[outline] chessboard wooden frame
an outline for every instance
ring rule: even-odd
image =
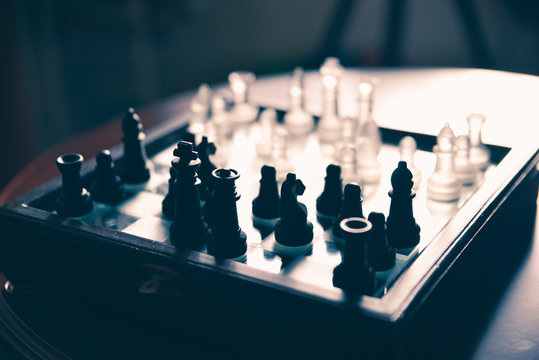
[[[499,146],[489,145],[496,168],[477,191],[449,221],[417,258],[405,269],[385,295],[379,299],[367,296],[352,299],[343,293],[339,296],[334,293],[231,261],[217,260],[212,256],[194,251],[178,251],[171,245],[151,241],[128,234],[61,217],[37,207],[57,196],[61,187],[60,177],[53,180],[0,207],[0,223],[6,234],[2,243],[2,263],[7,264],[6,271],[13,280],[32,278],[36,268],[44,270],[51,265],[34,253],[21,261],[20,256],[32,253],[31,247],[37,246],[35,252],[51,247],[57,250],[66,248],[65,253],[58,254],[58,258],[69,255],[69,251],[79,248],[116,257],[121,261],[152,265],[170,270],[183,279],[180,283],[192,289],[194,284],[207,283],[215,288],[211,292],[235,298],[220,291],[227,289],[230,294],[241,294],[255,302],[273,299],[280,303],[288,301],[307,312],[315,309],[332,321],[346,323],[351,326],[374,323],[396,324],[410,318],[470,244],[501,209],[507,206],[520,190],[530,191],[525,186],[539,162],[538,148],[525,144],[511,149]],[[149,156],[175,143],[189,122],[189,113],[174,119],[148,132],[145,145]],[[399,130],[380,128],[384,143],[396,143],[403,136],[411,134]],[[413,133],[420,149],[431,150],[436,140],[435,136]],[[81,173],[84,183],[88,181],[95,166],[95,158],[84,162]],[[111,149],[113,158],[118,160],[123,149],[119,145]],[[497,247],[493,241],[491,248]],[[535,202],[535,197],[528,200]]]

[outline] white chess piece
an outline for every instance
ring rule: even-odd
[[[437,138],[437,144],[433,150],[436,155],[436,164],[434,172],[427,182],[427,196],[433,200],[442,201],[455,201],[459,199],[461,190],[461,183],[456,174],[454,162],[455,150],[455,136],[448,123],[446,123],[440,132]]]
[[[365,138],[357,147],[357,154],[358,154],[356,163],[357,165],[357,171],[361,184],[373,184],[378,183],[381,179],[381,165],[378,160],[378,155],[370,139]]]
[[[357,104],[358,108],[357,131],[356,138],[358,142],[362,142],[364,138],[369,139],[371,142],[377,155],[379,153],[382,143],[379,128],[374,119],[374,102],[375,80],[372,78],[364,77],[357,83]]]
[[[206,121],[208,120],[208,116],[211,104],[211,90],[207,84],[202,84],[199,88],[197,93],[191,102],[190,106],[192,114],[188,130],[196,136],[201,137],[205,134],[206,130]]]
[[[476,181],[478,168],[470,162],[470,143],[469,139],[467,135],[459,135],[456,139],[456,144],[455,165],[455,169],[458,177],[464,185],[471,185]]]
[[[357,150],[355,144],[346,143],[339,149],[338,156],[338,164],[341,168],[341,176],[344,183],[358,182],[357,167]]]
[[[219,94],[215,94],[212,99],[211,104],[211,111],[212,115],[209,120],[206,127],[208,131],[208,137],[211,141],[215,142],[217,150],[215,154],[212,158],[217,165],[225,166],[229,155],[233,132],[233,128],[230,123],[229,118],[229,114],[226,109],[226,102],[223,96]]]
[[[482,142],[481,136],[484,123],[486,119],[486,115],[474,113],[468,115],[467,119],[469,131],[470,149],[470,162],[477,167],[478,170],[484,171],[488,167],[490,159],[490,152]]]
[[[271,108],[267,108],[260,115],[259,126],[260,124],[260,139],[256,145],[256,151],[258,156],[262,159],[268,160],[272,155],[272,150],[273,130],[277,123],[277,114],[275,110]]]
[[[284,123],[290,135],[294,136],[308,134],[314,127],[314,121],[312,116],[305,110],[304,103],[304,98],[305,94],[304,89],[304,72],[302,68],[298,67],[294,71],[291,81],[289,92],[290,104],[290,108],[284,117]]]
[[[420,186],[422,178],[420,170],[415,166],[414,156],[416,152],[417,148],[417,144],[414,138],[410,136],[405,136],[400,140],[399,145],[400,160],[407,162],[407,167],[413,175],[413,189],[418,189]]]
[[[320,142],[325,143],[330,143],[339,140],[341,133],[341,125],[338,112],[339,96],[339,87],[340,79],[344,71],[337,58],[330,57],[326,59],[320,69],[320,73],[322,77],[322,114],[318,124],[318,134]]]
[[[294,167],[290,162],[288,158],[287,150],[288,134],[287,130],[281,126],[276,126],[273,133],[272,140],[272,154],[270,164],[274,166],[276,170],[276,176],[279,182],[285,179],[287,174],[294,171]]]
[[[230,73],[228,79],[230,88],[233,94],[233,106],[230,114],[231,122],[241,124],[251,122],[255,120],[258,114],[258,106],[249,102],[248,95],[250,86],[256,79],[255,75],[252,72],[239,71]]]

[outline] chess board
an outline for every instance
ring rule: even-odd
[[[317,215],[315,203],[323,189],[326,166],[333,161],[322,149],[315,131],[289,143],[288,156],[296,174],[307,188],[299,200],[307,206],[309,220],[315,225],[312,249],[301,255],[288,254],[279,249],[272,230],[256,226],[253,222],[251,203],[258,193],[260,169],[264,162],[256,156],[255,146],[259,135],[257,122],[235,128],[232,146],[226,162],[219,165],[235,169],[241,174],[236,186],[241,197],[237,203],[240,226],[247,235],[248,250],[244,256],[233,259],[220,259],[201,251],[178,249],[170,243],[169,234],[171,220],[161,216],[162,202],[168,190],[169,168],[177,141],[187,129],[191,114],[182,115],[147,134],[146,148],[152,167],[151,179],[143,185],[127,188],[128,198],[114,206],[96,202],[92,213],[80,218],[64,218],[54,213],[55,201],[62,185],[59,178],[3,206],[0,219],[10,234],[18,234],[17,241],[4,244],[14,253],[26,253],[29,245],[36,251],[25,261],[8,261],[15,274],[33,260],[46,270],[49,262],[39,256],[41,251],[49,255],[54,268],[65,261],[72,265],[88,251],[97,260],[101,255],[121,268],[122,260],[144,268],[164,269],[180,279],[177,284],[179,293],[185,293],[183,287],[211,285],[218,289],[210,292],[213,296],[222,296],[243,302],[262,303],[269,300],[280,302],[292,301],[301,304],[307,313],[313,309],[333,314],[330,321],[361,327],[372,322],[386,324],[396,323],[409,316],[460,254],[501,207],[520,188],[538,162],[536,151],[488,145],[492,155],[490,164],[481,181],[464,188],[460,201],[440,202],[429,200],[426,191],[426,181],[434,170],[436,158],[432,151],[437,137],[403,130],[381,128],[383,143],[379,157],[382,168],[382,180],[375,185],[363,185],[363,208],[366,215],[373,211],[389,214],[390,177],[399,160],[398,141],[405,136],[412,136],[417,142],[416,165],[422,171],[422,180],[413,203],[414,217],[421,228],[420,243],[412,249],[397,249],[396,265],[390,270],[376,273],[375,290],[372,294],[352,297],[332,284],[333,270],[341,261],[342,244],[333,238],[330,230],[324,229]],[[83,184],[88,187],[93,178],[95,159],[89,159],[82,167]],[[139,294],[153,294],[161,291],[154,280],[137,282]],[[119,146],[112,149],[113,158],[120,159],[123,149]],[[286,109],[277,109],[281,120]],[[277,307],[271,311],[287,311]],[[233,294],[225,295],[227,287]]]

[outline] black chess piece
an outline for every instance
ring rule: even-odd
[[[335,219],[333,223],[332,231],[334,235],[342,239],[344,235],[343,234],[339,225],[342,220],[349,217],[364,217],[362,206],[362,191],[360,185],[356,183],[350,183],[345,185],[344,191],[344,195],[340,212]]]
[[[170,176],[168,182],[168,191],[165,197],[162,202],[162,214],[167,218],[171,219],[174,217],[175,205],[175,195],[174,191],[176,176],[176,172],[172,166],[169,171]]]
[[[214,189],[209,200],[209,206],[210,218],[209,222],[211,227],[210,236],[208,240],[207,249],[210,254],[220,258],[235,258],[243,255],[247,251],[246,235],[239,226],[237,208],[236,203],[240,196],[236,191],[235,182],[239,177],[239,173],[233,169],[227,169],[221,168],[213,171],[212,175],[214,179]]]
[[[385,217],[383,213],[375,212],[371,212],[368,217],[368,220],[372,223],[372,228],[370,238],[368,241],[367,251],[368,255],[368,264],[376,271],[385,271],[390,269],[395,266],[396,256],[395,250],[388,242],[386,234]]]
[[[127,184],[136,184],[143,183],[149,180],[150,176],[150,170],[146,162],[148,162],[144,145],[145,135],[142,130],[142,125],[139,116],[135,112],[133,108],[129,108],[122,121],[124,152],[121,162],[121,167],[120,176],[123,182]]]
[[[201,162],[198,158],[197,152],[193,151],[192,143],[180,141],[174,151],[174,155],[179,156],[172,161],[172,168],[175,173],[174,178],[174,192],[175,208],[173,214],[174,220],[170,228],[170,239],[172,244],[182,248],[199,249],[205,244],[209,233],[207,224],[204,220],[198,190],[200,183],[196,172]]]
[[[188,131],[186,131],[182,133],[181,137],[181,141],[185,141],[191,143],[195,149],[195,151],[197,147],[196,144],[196,135]],[[199,156],[200,158],[200,155]]]
[[[313,224],[307,220],[307,210],[306,206],[297,200],[297,196],[303,194],[305,190],[305,186],[301,180],[297,179],[295,173],[288,173],[286,179],[283,183],[281,189],[280,214],[281,218],[277,223],[275,227],[275,239],[280,244],[288,246],[301,246],[309,244],[312,240],[313,236]]]
[[[276,177],[276,171],[274,167],[265,165],[261,169],[261,173],[260,188],[258,197],[253,200],[252,207],[253,216],[265,220],[273,220],[279,218],[279,207],[280,199],[278,191],[278,187]]]
[[[71,154],[63,154],[56,159],[56,164],[62,176],[62,187],[61,192],[56,201],[56,210],[59,215],[70,217],[79,217],[90,213],[93,209],[93,203],[89,192],[83,187],[80,172],[83,161],[83,156],[79,154],[73,153]]]
[[[411,248],[418,244],[420,237],[420,228],[413,215],[412,200],[416,195],[412,191],[413,182],[412,179],[412,174],[408,168],[405,161],[399,161],[398,166],[392,174],[391,179],[392,189],[389,193],[391,200],[389,215],[387,219],[387,234],[389,242],[394,248]]]
[[[316,207],[318,214],[327,217],[334,217],[338,215],[342,205],[343,192],[342,187],[341,169],[339,165],[331,164],[326,167],[326,173],[324,189],[320,196],[316,199]]]
[[[216,150],[215,144],[212,142],[208,142],[208,138],[204,135],[199,145],[195,148],[198,153],[201,161],[201,165],[198,171],[199,177],[201,179],[202,183],[200,187],[200,196],[202,200],[207,200],[211,191],[213,178],[212,173],[216,168],[215,164],[213,164],[209,156],[215,154]]]
[[[344,235],[345,243],[343,252],[342,261],[334,270],[333,285],[342,289],[352,294],[371,294],[374,288],[375,280],[375,273],[368,263],[367,252],[367,243],[369,239],[372,226],[368,220],[358,217],[344,218],[339,225],[342,229]]]
[[[94,201],[111,205],[119,203],[124,197],[124,193],[120,178],[116,175],[110,150],[106,149],[97,154],[96,161],[95,178],[90,188],[91,196]]]

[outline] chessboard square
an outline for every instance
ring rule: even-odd
[[[133,216],[138,218],[142,218],[159,215],[161,213],[162,207],[163,196],[144,191],[138,193],[133,197],[125,201],[118,206],[117,207],[117,211],[127,215]]]
[[[283,265],[282,258],[276,254],[269,251],[265,250],[261,247],[255,247],[252,251],[248,252],[247,255],[246,264],[251,267],[267,271],[276,274],[280,272]]]
[[[312,253],[309,257],[309,260],[315,262],[323,264],[334,266],[338,265],[341,261],[341,252],[338,246],[333,242],[327,240],[328,236],[323,236],[318,238],[313,241],[313,248]]]
[[[304,258],[298,258],[284,269],[289,277],[298,281],[329,289],[334,289],[333,282],[333,272],[334,266],[314,262]]]
[[[138,220],[123,230],[123,232],[127,233],[148,239],[153,241],[164,242],[162,243],[168,242],[169,236],[169,229],[172,222],[160,217],[147,217]]]
[[[138,220],[138,218],[125,214],[121,213],[114,209],[113,209],[108,212],[103,214],[96,218],[94,224],[102,226],[111,229],[120,231],[124,229]]]

